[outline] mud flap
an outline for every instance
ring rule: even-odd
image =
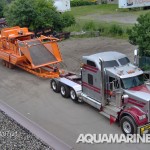
[[[116,122],[116,118],[114,116],[110,115],[110,125]]]

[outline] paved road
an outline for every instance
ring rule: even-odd
[[[121,133],[120,129],[117,124],[109,125],[109,120],[103,116],[98,113],[98,111],[88,105],[84,104],[76,104],[69,99],[65,99],[61,97],[61,95],[52,92],[49,87],[49,80],[41,79],[22,70],[18,68],[11,70],[7,69],[0,65],[0,98],[8,104],[24,115],[31,119],[56,136],[68,144],[72,146],[77,150],[96,150],[103,149],[107,150],[114,149],[129,150],[127,149],[138,150],[144,150],[149,149],[149,145],[137,144],[118,144],[96,144],[92,145],[84,144],[76,144],[76,141],[80,133],[95,133],[99,134],[106,133]],[[80,66],[81,54],[85,54],[85,55],[101,51],[110,49],[121,51],[127,54],[132,59],[132,51],[135,47],[130,45],[127,41],[107,38],[99,38],[83,39],[74,39],[66,41],[59,43],[64,59],[63,67],[69,69],[73,71],[78,71],[77,67]]]

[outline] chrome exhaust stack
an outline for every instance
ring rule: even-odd
[[[134,65],[137,66],[138,66],[138,50],[136,48],[134,51]]]
[[[100,74],[101,72],[101,91],[102,101],[101,102],[102,106],[105,106],[106,105],[105,96],[105,90],[104,86],[105,84],[104,71],[103,60],[100,58],[99,57],[101,69]]]
[[[120,91],[116,91],[116,107],[118,107],[118,108],[122,106],[122,92]]]

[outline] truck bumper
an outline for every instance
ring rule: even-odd
[[[138,127],[137,132],[137,133],[141,135],[146,134],[150,134],[150,123],[147,124],[142,126],[140,126]]]

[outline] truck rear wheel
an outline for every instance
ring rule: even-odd
[[[62,96],[66,98],[68,98],[70,96],[70,92],[68,91],[70,91],[68,86],[64,85],[61,85],[60,90]]]
[[[59,93],[60,91],[60,87],[58,82],[56,82],[53,78],[51,81],[51,88],[52,88],[54,92]]]
[[[133,119],[129,116],[124,116],[121,120],[120,122],[122,131],[125,135],[130,134],[136,134],[137,128],[137,127]]]
[[[70,95],[71,99],[75,102],[78,102],[78,98],[76,93],[74,89],[71,88],[70,91]]]

